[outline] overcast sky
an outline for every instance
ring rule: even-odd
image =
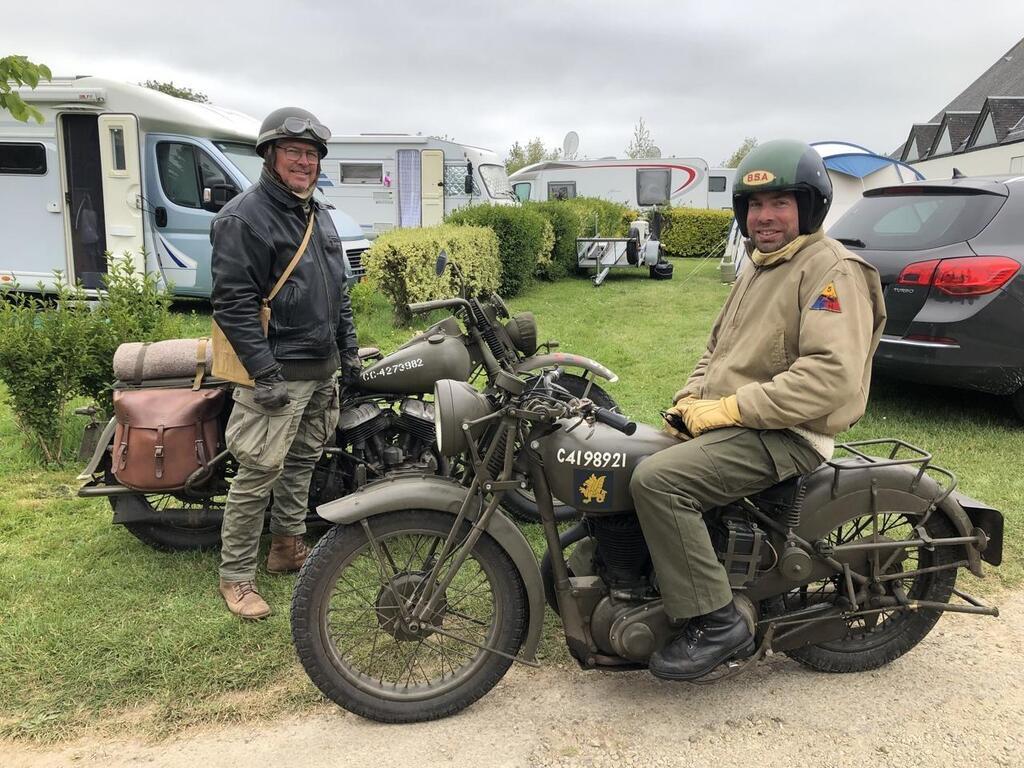
[[[206,93],[215,104],[245,111],[260,119],[273,108],[294,104],[313,110],[335,134],[386,131],[447,135],[461,142],[489,147],[504,157],[512,143],[537,136],[557,147],[569,129],[579,133],[581,156],[623,156],[638,118],[643,117],[663,155],[701,156],[715,166],[746,137],[849,140],[885,154],[903,142],[912,123],[929,119],[1024,35],[1024,2],[873,1],[847,2],[568,2],[451,2],[438,0],[362,2],[236,0],[117,3],[50,0],[28,11],[5,12],[0,31],[0,54],[21,53],[49,65],[55,75],[90,74],[128,81],[169,80]]]

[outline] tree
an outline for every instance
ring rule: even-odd
[[[732,154],[728,159],[722,161],[723,167],[730,168],[736,168],[744,158],[752,149],[758,145],[758,139],[755,137],[746,137],[742,143]]]
[[[209,103],[209,99],[205,94],[186,87],[180,87],[175,85],[173,81],[167,82],[163,82],[152,80],[148,80],[139,84],[166,94],[175,97],[199,103]]]
[[[8,110],[14,118],[22,122],[27,122],[30,117],[38,123],[43,123],[43,116],[38,110],[24,102],[20,95],[12,90],[13,87],[27,85],[34,90],[42,78],[49,81],[53,78],[50,70],[45,64],[35,64],[22,55],[13,55],[0,58],[0,110]]]
[[[651,138],[650,133],[641,117],[635,127],[632,141],[625,151],[626,157],[633,159],[658,158],[661,154],[660,150],[653,142]]]
[[[539,137],[535,137],[526,144],[525,148],[517,141],[511,147],[505,160],[506,172],[510,174],[528,165],[544,161],[559,159],[561,151],[557,149],[547,149]]]

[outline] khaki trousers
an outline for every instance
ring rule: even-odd
[[[254,403],[252,388],[236,387],[233,394],[234,404],[226,429],[226,445],[239,464],[226,501],[221,534],[221,578],[228,581],[242,581],[254,578],[260,537],[263,531],[265,510],[272,493],[270,529],[274,535],[304,535],[310,481],[314,467],[337,425],[339,414],[337,387],[333,379],[318,381],[288,381],[287,386],[291,403],[281,408],[267,408]]]
[[[705,614],[723,607],[733,598],[728,578],[714,551],[702,512],[760,491],[793,476],[810,472],[823,460],[809,444],[787,430],[758,430],[734,427],[710,431],[693,439],[653,454],[638,465],[632,477],[630,488],[640,523],[652,557],[667,615],[676,620]]]

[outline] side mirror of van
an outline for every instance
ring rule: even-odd
[[[472,195],[474,191],[473,176],[473,166],[472,161],[467,161],[465,182],[464,183],[464,190],[467,195]]]
[[[228,184],[214,184],[209,187],[204,187],[202,196],[203,202],[203,208],[208,211],[216,213],[230,200],[238,194],[238,190],[232,185]]]
[[[444,272],[448,263],[448,256],[446,250],[441,250],[438,254],[435,266],[435,273],[439,278]]]

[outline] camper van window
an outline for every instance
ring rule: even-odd
[[[161,142],[157,146],[157,159],[159,175],[164,193],[171,202],[184,207],[201,208],[200,188],[195,156],[195,148],[189,144]]]
[[[110,127],[110,134],[112,145],[113,170],[120,171],[127,170],[124,142],[124,129],[120,127]]]
[[[446,197],[457,196],[465,196],[467,172],[465,165],[446,165],[444,171],[444,194]]]
[[[727,184],[727,180],[725,176],[710,176],[708,190],[710,192],[725,192]]]
[[[658,168],[654,169],[637,169],[636,176],[637,202],[639,206],[662,205],[669,203],[671,189],[671,170],[666,168]]]
[[[513,185],[513,188],[516,195],[521,202],[527,202],[530,198],[532,184],[529,182],[520,182]]]
[[[223,152],[227,159],[252,183],[256,183],[260,177],[263,165],[263,159],[256,153],[254,145],[229,142],[215,142],[215,146]]]
[[[489,194],[492,198],[509,198],[515,195],[513,191],[504,166],[495,164],[481,164],[479,167],[479,173],[486,187]]]
[[[576,197],[576,186],[575,182],[548,182],[548,200],[557,200],[572,199]]]
[[[382,184],[383,174],[382,164],[350,163],[340,163],[340,182],[344,184]]]
[[[46,171],[46,163],[45,150],[43,144],[13,143],[0,143],[0,173],[5,174],[36,175],[44,175]]]

